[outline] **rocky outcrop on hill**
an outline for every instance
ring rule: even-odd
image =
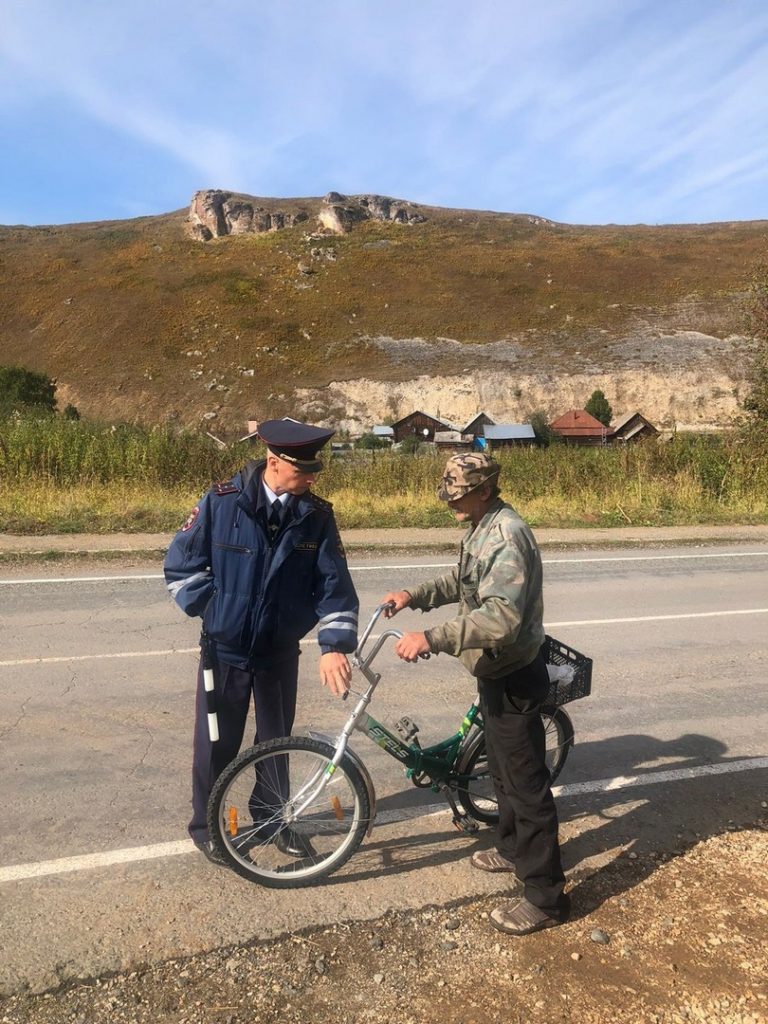
[[[368,220],[385,221],[411,225],[425,222],[426,218],[413,203],[378,195],[345,196],[332,190],[321,200],[307,201],[304,207],[290,213],[279,209],[270,209],[257,198],[221,190],[197,191],[190,202],[189,225],[191,236],[202,241],[229,235],[275,231],[307,221],[314,216],[320,229],[330,233],[343,234],[351,230],[355,224]]]
[[[190,231],[193,237],[203,241],[228,235],[274,231],[308,220],[309,214],[305,209],[289,215],[280,210],[269,210],[256,199],[220,190],[206,190],[196,192],[191,201],[189,216]]]
[[[347,197],[335,192],[330,192],[323,198],[323,205],[318,214],[318,219],[321,225],[334,233],[343,234],[350,230],[355,224],[369,219],[406,224],[414,224],[426,222],[426,218],[413,203],[392,199],[388,197],[376,195],[363,195]]]

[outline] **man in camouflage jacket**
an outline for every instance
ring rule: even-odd
[[[549,678],[541,649],[544,642],[541,556],[531,530],[512,507],[500,499],[498,485],[499,465],[484,453],[456,455],[448,461],[438,492],[459,521],[471,524],[455,570],[409,590],[389,592],[381,601],[390,604],[390,617],[405,607],[427,610],[458,602],[458,614],[444,623],[421,632],[406,633],[395,647],[401,659],[414,662],[425,653],[446,653],[458,658],[477,679],[490,770],[499,806],[497,850],[475,851],[470,862],[480,870],[514,872],[523,885],[523,897],[495,908],[490,917],[493,925],[509,934],[522,935],[564,922],[571,910],[560,859],[557,816],[545,756],[545,740],[540,708],[549,688]]]

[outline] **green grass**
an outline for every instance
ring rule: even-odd
[[[260,450],[239,445],[222,452],[201,434],[51,419],[9,421],[0,428],[0,531],[11,533],[147,532],[176,530],[211,480],[228,478],[248,457],[259,456]],[[731,437],[702,437],[681,435],[664,444],[652,442],[624,448],[589,449],[554,446],[548,449],[519,449],[499,453],[503,494],[535,527],[656,525],[684,525],[698,523],[756,523],[768,521],[768,453]],[[444,461],[443,455],[356,452],[332,459],[319,481],[317,492],[333,502],[341,528],[448,526],[454,521],[435,493]]]

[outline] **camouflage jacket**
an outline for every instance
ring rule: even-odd
[[[501,500],[495,500],[476,527],[472,528],[462,543],[458,566],[444,575],[410,590],[412,607],[426,610],[458,602],[458,616],[425,631],[432,650],[457,656],[473,675],[484,678],[494,678],[523,667],[534,659],[544,640],[541,558],[538,547],[530,529],[513,508]]]

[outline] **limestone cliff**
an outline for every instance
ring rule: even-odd
[[[337,192],[329,192],[323,199],[293,200],[289,202],[294,209],[280,209],[274,201],[221,190],[203,190],[195,193],[191,201],[188,222],[191,236],[202,241],[229,235],[275,231],[307,221],[323,233],[346,234],[358,223],[369,219],[411,225],[425,222],[426,218],[414,203],[377,195],[345,196]]]
[[[420,408],[460,427],[482,410],[498,422],[525,422],[532,413],[540,411],[550,420],[571,408],[582,408],[594,389],[602,389],[611,404],[615,418],[638,410],[661,429],[711,430],[725,427],[738,412],[744,386],[744,368],[749,362],[750,341],[743,337],[716,338],[689,331],[650,339],[638,336],[625,339],[626,344],[644,343],[644,358],[618,360],[600,368],[583,363],[573,373],[561,374],[520,347],[503,341],[484,346],[474,354],[462,345],[463,360],[472,364],[455,373],[427,373],[399,383],[362,378],[332,382],[326,389],[297,389],[294,394],[307,418],[327,422],[354,433]],[[373,341],[385,348],[404,346],[411,357],[428,346],[420,339],[399,340],[380,338]],[[442,362],[449,363],[455,342],[442,339]]]

